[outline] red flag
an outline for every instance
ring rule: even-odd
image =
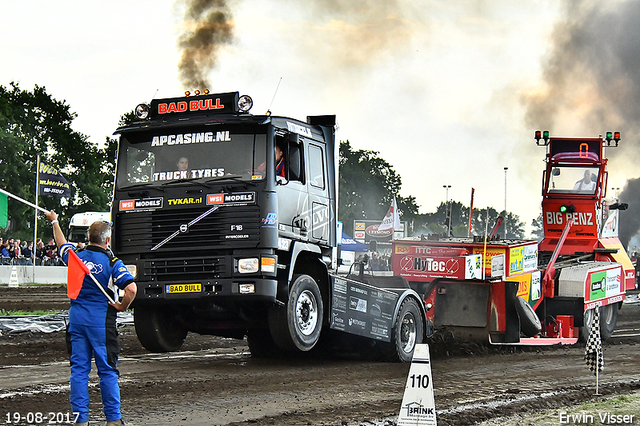
[[[68,297],[75,300],[80,292],[85,275],[91,273],[87,267],[80,259],[74,251],[70,249],[69,252],[67,278],[67,291]]]

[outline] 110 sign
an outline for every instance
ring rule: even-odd
[[[414,387],[421,388],[428,388],[430,383],[430,379],[429,375],[418,375],[414,374],[408,377],[411,379],[411,387],[416,388]]]

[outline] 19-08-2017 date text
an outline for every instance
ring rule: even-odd
[[[29,412],[25,413],[15,412],[7,412],[4,418],[4,424],[9,425],[27,425],[32,426],[46,425],[55,426],[71,424],[75,423],[78,417],[78,413],[62,412]]]

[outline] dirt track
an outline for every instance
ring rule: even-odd
[[[190,334],[182,351],[168,354],[150,354],[139,345],[132,327],[123,327],[121,331],[122,350],[120,363],[123,410],[129,425],[232,425],[249,423],[256,425],[329,425],[392,424],[399,410],[409,365],[374,362],[351,358],[264,360],[252,359],[245,342]],[[432,349],[432,368],[439,425],[466,425],[517,412],[533,412],[549,408],[564,407],[592,398],[595,380],[583,361],[584,346],[532,349],[462,347]],[[67,412],[70,408],[68,402],[68,367],[63,333],[42,334],[22,333],[0,337],[0,347],[4,356],[0,362],[0,422],[4,422],[8,412]],[[601,378],[601,394],[624,394],[640,388],[640,306],[625,305],[620,313],[616,335],[604,347],[606,366]],[[92,422],[102,424],[96,376],[92,378]],[[18,296],[27,304],[43,290],[11,293],[13,301]],[[48,296],[52,304],[65,303],[59,289]],[[5,288],[0,288],[0,309],[17,309],[7,305]]]

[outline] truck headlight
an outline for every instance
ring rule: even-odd
[[[258,272],[259,268],[259,260],[256,258],[247,258],[243,259],[238,259],[238,272],[245,274],[250,273],[254,273]]]

